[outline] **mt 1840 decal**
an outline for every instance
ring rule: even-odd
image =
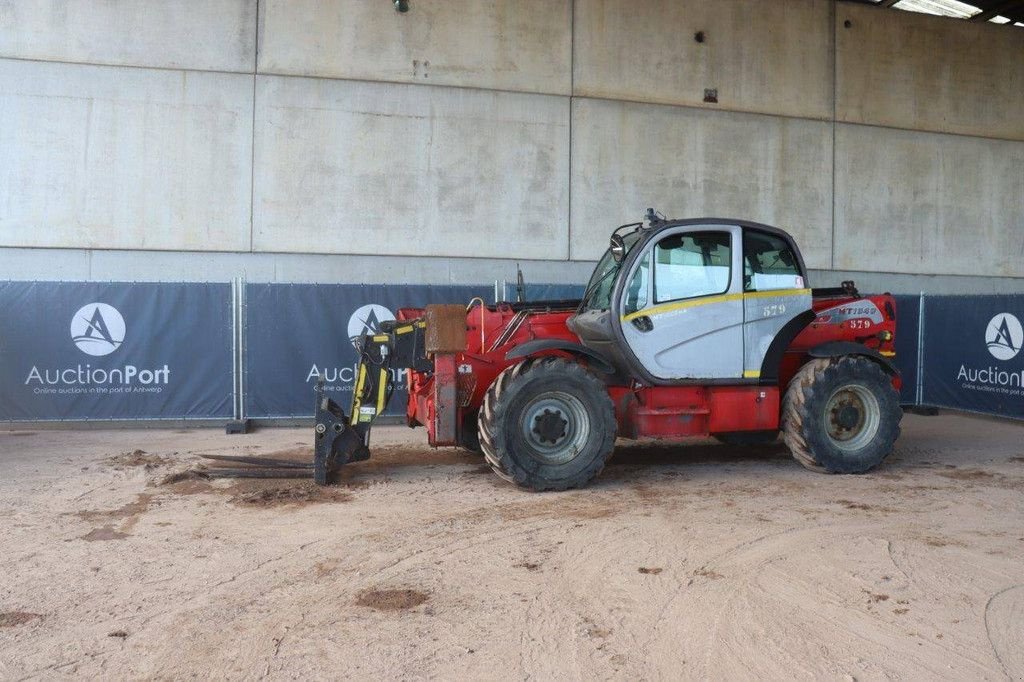
[[[866,299],[862,299],[823,310],[818,313],[815,321],[820,324],[841,324],[849,321],[849,327],[855,329],[866,329],[875,324],[883,323],[882,313],[874,303]]]

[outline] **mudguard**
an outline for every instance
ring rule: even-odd
[[[760,380],[761,384],[777,384],[779,379],[779,372],[783,356],[793,341],[815,318],[815,312],[811,310],[806,310],[793,318],[779,330],[766,352],[762,362]]]
[[[893,376],[899,376],[899,371],[891,361],[877,351],[861,344],[849,341],[834,341],[818,345],[810,349],[808,353],[811,357],[824,358],[837,357],[847,355],[858,355],[868,357],[875,361],[888,373]]]
[[[551,350],[561,350],[585,356],[589,360],[592,367],[606,374],[614,374],[615,370],[609,362],[596,352],[582,345],[561,339],[535,339],[516,346],[506,353],[505,360],[511,360],[528,357],[539,352]]]

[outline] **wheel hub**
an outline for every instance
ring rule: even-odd
[[[537,396],[528,403],[521,414],[520,431],[529,455],[543,464],[552,465],[563,464],[574,459],[583,448],[590,434],[590,426],[586,410],[579,398],[569,393],[560,391],[550,391]]]
[[[834,445],[843,450],[853,451],[862,448],[873,439],[878,430],[880,422],[880,408],[877,400],[870,390],[859,384],[852,384],[838,388],[826,403],[825,416],[827,435]]]
[[[556,444],[567,435],[566,428],[569,424],[561,411],[557,409],[553,410],[545,408],[542,413],[535,416],[534,421],[533,431],[540,439],[541,443],[547,443]]]
[[[860,420],[861,411],[857,407],[852,404],[846,404],[838,409],[836,416],[836,420],[839,427],[846,430],[851,430],[856,427]]]

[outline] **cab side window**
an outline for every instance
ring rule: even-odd
[[[744,291],[767,291],[783,289],[804,288],[803,274],[800,270],[799,263],[792,249],[786,240],[774,235],[749,230],[744,233]]]
[[[648,300],[648,286],[650,267],[650,251],[644,256],[632,277],[626,291],[626,300],[624,308],[624,312],[627,314],[637,311],[647,306]]]
[[[712,295],[722,294],[729,290],[731,263],[730,233],[725,232],[701,232],[672,235],[659,241],[654,247],[654,279],[653,290],[655,303]]]

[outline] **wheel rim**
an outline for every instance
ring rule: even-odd
[[[880,422],[880,409],[878,400],[868,388],[859,384],[850,384],[839,388],[832,393],[825,407],[825,418],[827,435],[834,446],[844,451],[854,451],[862,448],[871,442],[878,431]]]
[[[529,454],[535,459],[545,464],[563,464],[575,458],[583,448],[590,434],[590,424],[586,410],[582,402],[573,395],[562,392],[550,392],[537,397],[528,403],[522,413],[521,432],[528,446]]]

